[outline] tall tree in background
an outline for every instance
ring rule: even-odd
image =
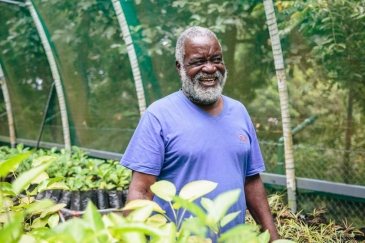
[[[291,16],[288,27],[299,26],[299,29],[309,42],[312,49],[311,54],[311,59],[307,60],[318,66],[317,70],[328,82],[329,86],[337,85],[339,88],[346,89],[348,93],[347,100],[346,130],[345,135],[345,151],[343,159],[343,182],[348,183],[351,178],[352,168],[349,150],[352,148],[353,126],[353,113],[354,105],[359,105],[364,113],[365,109],[365,99],[364,95],[365,89],[365,51],[364,47],[365,41],[365,1],[340,0],[318,1],[310,0],[312,1],[296,1],[291,3],[289,8],[296,8],[296,10]]]

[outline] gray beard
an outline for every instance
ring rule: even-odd
[[[187,76],[186,71],[182,66],[181,73],[182,89],[189,100],[190,100],[194,103],[201,105],[211,105],[215,103],[221,95],[227,76],[227,70],[223,76],[220,71],[216,70],[216,72],[212,74],[205,74],[201,71],[191,78]],[[218,83],[215,87],[211,87],[205,88],[200,85],[199,80],[202,77],[218,77]]]

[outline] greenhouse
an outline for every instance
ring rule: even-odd
[[[220,43],[228,76],[222,94],[243,103],[251,118],[265,164],[266,170],[261,175],[267,194],[275,203],[269,205],[279,219],[276,223],[281,238],[298,242],[365,242],[365,48],[365,1],[337,0],[275,1],[161,0],[0,0],[0,176],[2,180],[0,190],[0,242],[37,242],[41,238],[47,242],[58,242],[48,237],[45,228],[60,232],[85,223],[70,224],[75,218],[82,217],[86,221],[100,222],[92,217],[103,217],[104,224],[112,228],[107,234],[95,225],[91,234],[86,226],[78,242],[89,242],[87,235],[97,235],[93,242],[146,242],[144,235],[152,236],[147,242],[169,242],[163,232],[171,230],[167,224],[151,229],[161,219],[153,218],[155,224],[140,226],[138,238],[129,228],[109,226],[126,220],[112,215],[123,210],[140,208],[125,205],[132,172],[119,164],[142,116],[150,104],[181,89],[181,81],[175,65],[175,48],[178,37],[188,26],[200,26],[208,28],[216,34]],[[283,223],[286,219],[306,221],[312,233],[306,238],[289,230],[290,226]],[[23,203],[26,214],[20,217],[19,231],[6,238],[11,224],[9,210],[15,221]],[[334,229],[334,236],[315,235],[319,228]],[[247,242],[233,237],[221,235],[220,242]],[[189,241],[177,236],[176,242],[208,242],[203,240]],[[269,237],[261,233],[257,237],[267,243]],[[180,198],[175,200],[189,209],[189,204]],[[53,201],[52,205],[39,203],[47,199]],[[114,236],[128,231],[126,238]],[[246,222],[253,223],[253,218],[246,218]],[[43,209],[39,219],[33,219]],[[312,219],[321,219],[313,224]],[[246,233],[253,230],[244,228]]]

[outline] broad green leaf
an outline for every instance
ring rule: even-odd
[[[268,230],[266,230],[266,231],[258,235],[258,237],[257,237],[259,241],[259,243],[268,243],[270,239],[270,235]]]
[[[54,183],[49,186],[47,186],[47,190],[52,190],[56,189],[65,190],[70,190],[70,188],[63,182],[56,182]]]
[[[211,239],[197,236],[190,236],[188,239],[188,243],[212,243],[212,240]]]
[[[157,242],[164,242],[168,243],[175,242],[176,240],[176,234],[177,232],[176,227],[174,223],[167,223],[160,227],[163,233],[161,236],[160,240],[157,239]]]
[[[22,234],[21,237],[17,243],[38,243],[37,239],[33,236],[28,234]]]
[[[121,239],[121,242],[130,243],[146,243],[147,241],[145,234],[141,232],[126,232],[122,233],[117,235],[119,236],[114,236],[114,238]]]
[[[36,214],[39,214],[45,209],[50,207],[54,205],[54,202],[52,200],[48,199],[43,199],[39,201],[37,201],[35,202],[30,205],[31,206],[27,208],[25,212],[27,213],[25,214],[32,214],[36,212],[40,212]]]
[[[208,198],[202,198],[200,202],[201,202],[202,207],[208,212],[212,211],[213,209],[214,211],[214,205],[212,200]]]
[[[93,232],[92,230],[89,226],[88,222],[80,218],[73,218],[69,220],[60,224],[56,227],[50,230],[47,234],[47,238],[43,237],[48,242],[62,242],[73,243],[86,242],[85,240],[89,235],[94,233]],[[67,239],[67,241],[65,240],[63,239]]]
[[[238,216],[241,212],[242,211],[236,211],[238,212],[231,213],[226,215],[222,218],[220,222],[220,226],[223,227],[226,225]]]
[[[188,218],[183,221],[181,229],[181,232],[185,232],[185,231],[189,232],[188,236],[191,233],[198,236],[203,237],[205,237],[207,233],[207,226],[198,218]],[[179,237],[180,239],[180,236]]]
[[[102,220],[102,218],[95,205],[90,201],[89,201],[86,208],[85,213],[83,216],[83,219],[88,222],[91,228],[96,232],[100,231],[104,229],[104,224]]]
[[[18,195],[21,191],[25,189],[27,185],[29,185],[31,181],[35,178],[51,165],[51,162],[47,162],[49,163],[42,164],[28,171],[21,174],[13,183],[13,188],[14,192]]]
[[[159,214],[154,214],[156,215],[153,215],[146,220],[146,224],[152,226],[157,227],[157,228],[165,224],[166,224],[167,220],[163,215]]]
[[[11,184],[7,182],[0,182],[0,186],[2,193],[2,195],[5,195],[3,196],[7,195],[16,196],[15,192],[14,192]]]
[[[159,237],[165,233],[160,229],[144,224],[146,223],[132,222],[132,223],[128,223],[121,225],[115,225],[114,227],[110,227],[109,229],[113,237],[118,238],[120,238],[120,235],[124,235],[127,233],[135,232],[136,233],[142,234],[149,235],[153,237]],[[123,236],[123,240],[125,239]],[[128,242],[132,242],[130,241],[128,240]]]
[[[59,222],[59,218],[60,219],[58,214],[54,214],[49,217],[47,222],[50,228],[53,228],[57,226]]]
[[[34,219],[31,225],[31,228],[37,228],[46,226],[48,222],[48,219],[49,217],[42,218],[38,217],[39,218]]]
[[[206,224],[207,224],[207,217],[204,211],[199,206],[194,203],[184,199],[178,196],[174,196],[174,201],[196,216],[197,217],[203,222]],[[183,217],[183,215],[180,216]]]
[[[273,241],[273,243],[296,243],[294,241],[282,239],[277,240]]]
[[[38,184],[45,180],[47,180],[49,177],[47,173],[45,172],[43,172],[39,175],[33,180],[32,181],[31,183],[34,184]]]
[[[9,172],[14,171],[19,164],[33,153],[34,152],[30,151],[25,153],[19,154],[10,158],[0,162],[0,177],[5,177]]]
[[[67,204],[62,203],[60,204],[56,204],[52,206],[47,209],[43,210],[40,216],[40,218],[43,218],[49,215],[57,212],[61,209],[65,207]]]
[[[244,224],[240,224],[220,235],[219,239],[218,237],[218,242],[250,242],[247,240],[255,239],[257,235],[258,234],[254,231],[256,230],[256,226]]]
[[[32,164],[35,167],[44,163],[46,163],[54,161],[57,157],[53,156],[43,156],[33,159]]]
[[[30,203],[34,202],[35,198],[33,197],[24,197],[20,199],[20,202],[24,204],[32,204]]]
[[[121,215],[114,213],[110,213],[106,215],[103,215],[102,219],[105,226],[105,228],[109,228],[110,226],[121,225],[126,223],[126,219],[121,216]]]
[[[0,209],[1,209],[0,212],[7,211],[8,211],[8,209],[14,205],[13,200],[11,198],[7,197],[3,197],[2,200],[1,204],[0,205],[1,206]]]
[[[8,212],[1,213],[0,216],[0,223],[4,223],[12,221],[14,217],[18,214],[18,212],[12,211],[6,211]]]
[[[145,199],[139,199],[135,200],[128,202],[126,206],[122,208],[123,211],[130,210],[132,210],[140,208],[145,206],[152,205],[154,211],[157,212],[161,213],[165,213],[165,212],[156,202]]]
[[[131,221],[132,222],[145,222],[147,219],[151,214],[153,210],[153,206],[151,205],[147,205],[147,206],[137,209],[133,211],[128,215],[127,219]]]
[[[220,194],[213,200],[214,206],[213,210],[208,212],[208,215],[214,218],[215,222],[219,222],[226,213],[228,210],[238,199],[240,197],[241,191],[240,189],[234,189],[236,190],[231,190]]]
[[[156,195],[162,199],[166,201],[171,202],[174,195],[175,197],[176,193],[176,188],[174,184],[170,182],[165,180],[160,180],[162,181],[155,182],[151,187],[152,192]]]
[[[194,181],[185,185],[181,190],[179,194],[180,197],[191,202],[198,198],[203,196],[207,194],[213,190],[217,187],[217,183],[205,180],[197,180],[199,181]]]
[[[14,213],[12,217],[12,221],[7,224],[4,224],[1,229],[0,238],[0,242],[9,242],[13,243],[17,242],[23,232],[22,222],[24,221],[23,217],[21,213]]]

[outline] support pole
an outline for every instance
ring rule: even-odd
[[[280,101],[283,131],[285,155],[286,161],[285,165],[286,169],[286,176],[288,196],[288,205],[291,210],[295,213],[297,211],[296,194],[295,167],[294,169],[293,143],[292,141],[291,122],[289,108],[288,96],[286,78],[284,66],[284,62],[280,40],[278,30],[275,13],[272,0],[263,0],[264,7],[269,31],[275,66],[276,74],[278,81],[278,86]]]
[[[146,104],[145,97],[141,75],[136,53],[133,43],[132,39],[126,19],[121,5],[120,0],[112,0],[113,7],[115,11],[118,21],[120,27],[123,35],[123,38],[127,47],[128,54],[131,66],[135,84],[139,107],[141,117],[146,109]]]
[[[16,140],[14,122],[12,112],[10,97],[8,90],[4,73],[2,68],[1,61],[0,63],[0,81],[3,94],[5,103],[8,121],[9,130],[10,140],[11,147],[14,148],[16,144]]]
[[[55,83],[53,82],[51,86],[49,94],[46,105],[43,115],[43,117],[40,128],[38,135],[36,147],[36,150],[38,150],[41,137],[43,132],[44,126],[47,116],[49,108],[50,103],[52,99],[54,91]]]
[[[50,41],[46,34],[37,12],[33,4],[32,0],[26,0],[26,4],[29,10],[38,32],[49,63],[50,68],[55,85],[57,93],[58,101],[60,109],[63,131],[65,147],[66,149],[70,149],[71,147],[70,135],[68,117],[66,104],[63,90],[61,82],[61,79],[55,58],[50,45]]]

